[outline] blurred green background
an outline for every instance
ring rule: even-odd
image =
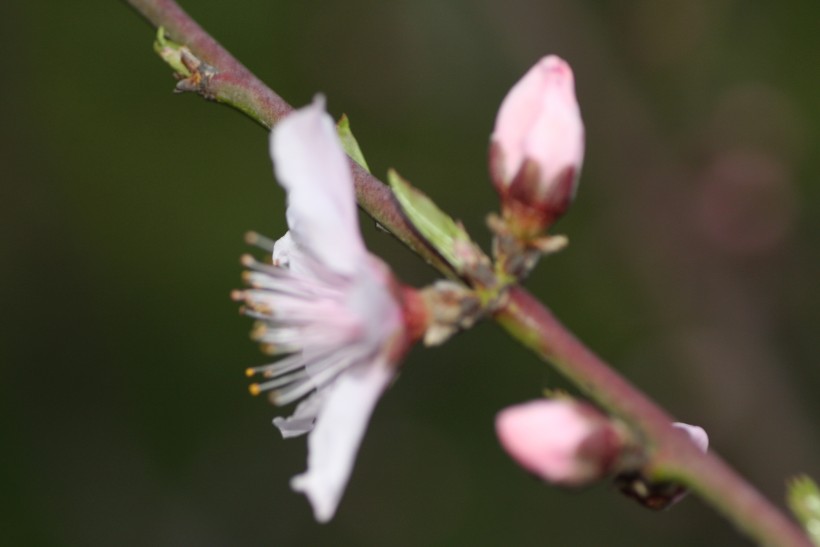
[[[578,493],[546,487],[520,470],[501,451],[494,438],[493,417],[500,408],[565,384],[555,373],[489,323],[432,350],[414,349],[399,380],[378,405],[338,515],[329,525],[314,524],[306,500],[288,490],[288,479],[306,465],[303,440],[283,441],[269,422],[278,410],[248,395],[244,369],[265,359],[248,339],[249,320],[239,317],[228,292],[239,285],[242,234],[251,228],[276,237],[284,230],[283,194],[272,178],[265,133],[238,113],[191,96],[173,95],[170,71],[151,51],[154,31],[122,2],[4,1],[0,7],[2,147],[0,329],[0,542],[4,545],[354,545],[358,546],[745,545],[731,527],[693,496],[664,514],[649,513],[604,484]],[[707,428],[714,447],[774,500],[782,501],[784,478],[801,471],[820,477],[818,330],[820,326],[820,206],[818,142],[820,127],[820,6],[813,0],[772,3],[731,0],[437,1],[427,0],[316,2],[190,0],[183,4],[212,34],[293,105],[304,105],[320,90],[334,115],[346,112],[376,174],[394,166],[488,243],[483,217],[498,205],[486,173],[486,148],[497,107],[509,87],[543,54],[557,53],[572,63],[587,131],[587,157],[577,202],[557,229],[571,239],[570,248],[542,264],[528,283],[578,335],[681,420]],[[409,283],[434,280],[433,271],[363,218],[367,241]]]

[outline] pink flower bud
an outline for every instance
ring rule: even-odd
[[[543,219],[530,219],[530,223],[540,224],[538,230],[548,226],[565,212],[574,197],[584,154],[584,128],[575,94],[573,73],[568,64],[557,56],[552,55],[543,58],[510,90],[500,107],[491,139],[490,168],[492,179],[504,202],[505,208],[514,215],[522,214],[521,208],[531,216],[535,213]]]
[[[704,429],[698,426],[687,424],[680,422],[676,422],[671,425],[675,428],[685,432],[692,442],[703,452],[707,452],[709,443],[708,435]]]
[[[527,470],[548,481],[567,486],[580,486],[602,477],[610,470],[620,451],[621,442],[613,424],[603,415],[589,405],[567,399],[545,400],[533,401],[504,409],[496,416],[496,433],[502,445],[511,457]]]

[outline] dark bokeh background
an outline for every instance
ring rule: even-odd
[[[0,8],[0,49],[3,60],[0,112],[0,257],[0,425],[0,541],[5,545],[355,545],[360,546],[745,545],[719,517],[693,497],[667,513],[651,514],[604,486],[570,493],[544,486],[517,469],[496,446],[493,415],[505,405],[536,397],[544,387],[564,386],[560,378],[489,323],[438,349],[413,351],[397,384],[378,406],[337,519],[325,526],[314,524],[305,499],[289,491],[288,478],[305,467],[304,441],[282,441],[270,423],[277,410],[247,395],[244,369],[265,359],[247,338],[249,321],[239,317],[227,293],[238,285],[243,232],[251,228],[276,236],[283,231],[283,195],[272,179],[264,132],[239,114],[192,96],[173,96],[170,72],[150,50],[154,32],[122,2],[3,2]],[[392,165],[465,223],[482,244],[488,241],[482,217],[497,206],[484,166],[488,137],[498,104],[509,87],[542,55],[556,52],[572,63],[588,134],[588,152],[578,201],[558,230],[570,236],[571,248],[541,265],[529,284],[575,332],[681,420],[705,426],[716,449],[779,502],[785,477],[804,471],[820,477],[818,330],[820,326],[820,191],[818,185],[820,10],[814,0],[769,3],[738,0],[438,2],[431,0],[316,2],[190,0],[183,4],[207,29],[291,103],[301,105],[322,90],[334,115],[347,112],[375,173]],[[427,283],[433,272],[365,220],[368,241],[409,283]]]

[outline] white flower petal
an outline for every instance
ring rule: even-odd
[[[287,269],[297,276],[315,280],[320,274],[316,271],[318,263],[315,259],[305,254],[305,251],[294,240],[290,230],[275,242],[273,250],[273,265]]]
[[[309,453],[308,460],[308,471],[291,479],[291,485],[294,490],[305,494],[312,505],[315,517],[319,522],[327,522],[333,517],[350,475],[360,443],[366,429],[372,411],[381,394],[391,382],[395,372],[387,363],[381,361],[372,363],[364,363],[340,376],[327,390],[327,395],[308,440]]]
[[[273,423],[280,431],[284,439],[301,435],[309,432],[313,429],[315,420],[320,410],[325,397],[324,392],[316,392],[298,404],[293,414],[287,418],[277,417],[273,419]]]
[[[672,426],[683,431],[687,434],[692,441],[701,451],[706,452],[708,449],[709,442],[708,435],[704,429],[698,426],[688,424],[679,422],[672,423]]]
[[[291,255],[298,252],[296,245],[288,231],[274,243],[273,252],[273,265],[284,268],[289,268],[291,259]]]
[[[339,141],[333,121],[324,110],[324,99],[316,98],[312,105],[293,112],[277,125],[272,132],[270,148],[278,180],[288,193],[287,218],[293,240],[305,251],[337,273],[350,276],[366,252],[359,231],[354,190],[349,164]]]

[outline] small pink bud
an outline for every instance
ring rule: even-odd
[[[679,422],[676,422],[671,425],[675,428],[685,432],[692,442],[703,452],[707,452],[709,443],[708,435],[704,429],[698,426],[696,426]]]
[[[493,182],[501,196],[508,214],[541,218],[529,218],[523,222],[530,226],[524,231],[532,232],[547,227],[566,211],[574,197],[584,154],[584,128],[575,94],[573,73],[568,64],[557,56],[551,55],[541,59],[507,94],[499,110],[491,139],[490,169]]]
[[[496,433],[502,445],[511,457],[527,470],[550,482],[568,486],[579,486],[603,477],[610,469],[620,451],[620,440],[613,425],[605,416],[589,405],[567,399],[539,400],[510,407],[501,411],[496,418]]]

